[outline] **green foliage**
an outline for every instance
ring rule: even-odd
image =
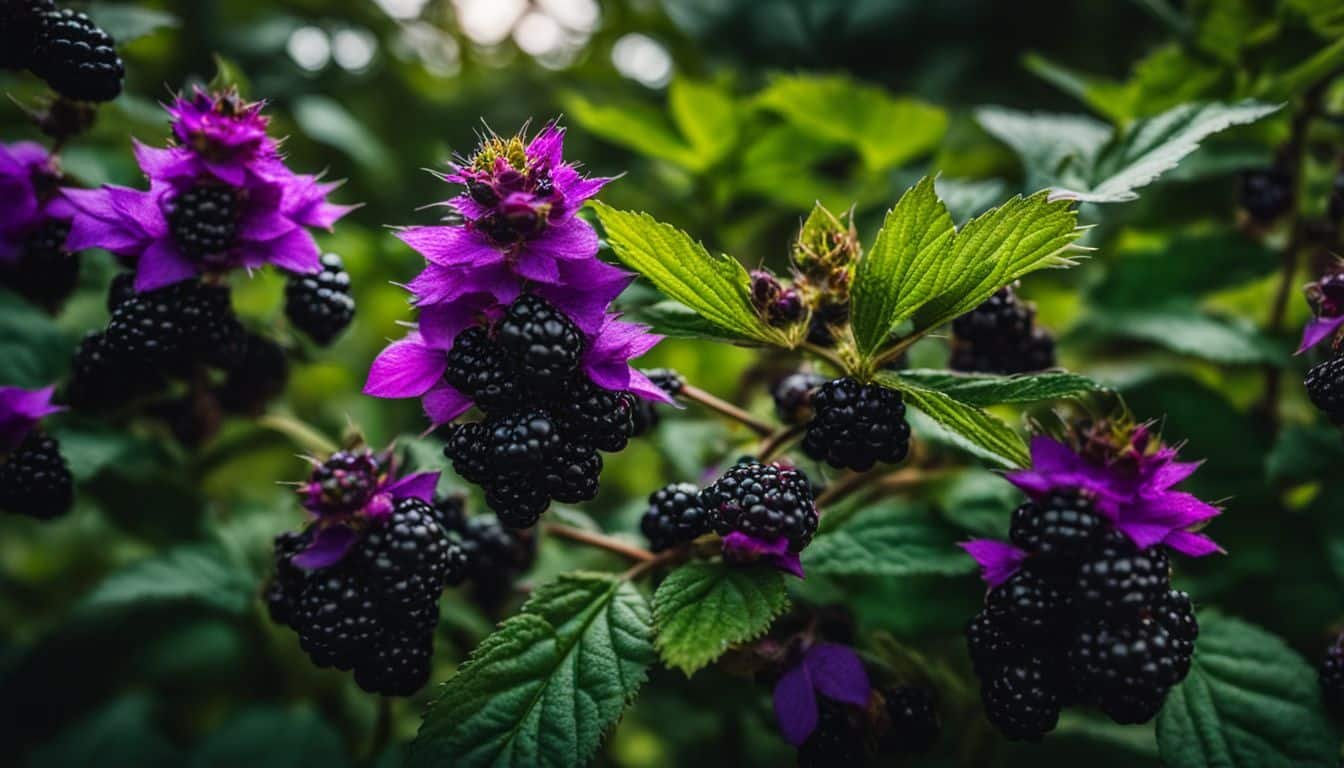
[[[1090,313],[1076,329],[1079,338],[1106,340],[1137,340],[1161,346],[1181,354],[1227,364],[1285,363],[1289,352],[1247,323],[1217,318],[1189,307],[1149,308],[1141,310],[1100,310]]]
[[[975,563],[955,546],[959,533],[934,519],[929,510],[894,498],[863,509],[837,527],[820,534],[804,552],[803,562],[806,572],[827,575],[870,575],[896,577],[919,575],[958,575],[973,572]]]
[[[690,675],[717,659],[733,645],[755,639],[768,629],[772,621],[788,607],[788,597],[782,572],[767,566],[735,567],[719,562],[696,562],[679,567],[668,575],[653,596],[653,613],[657,634],[657,647],[664,664]]]
[[[1158,719],[1157,739],[1163,763],[1174,768],[1246,768],[1331,767],[1338,763],[1339,737],[1324,711],[1315,671],[1279,639],[1253,625],[1207,611],[1200,616],[1200,634],[1191,671],[1183,683],[1172,691]]]
[[[341,768],[351,763],[335,730],[310,709],[290,710],[268,707],[259,707],[242,711],[221,726],[197,748],[192,757],[191,768],[224,768],[243,765],[270,768],[293,766],[297,768]]]
[[[907,405],[917,409],[950,433],[955,443],[1005,467],[1019,467],[1029,464],[1029,451],[1021,436],[999,418],[980,408],[959,400],[939,390],[920,386],[893,373],[882,373],[877,376],[879,383],[902,392]]]
[[[967,404],[982,407],[1007,404],[1023,404],[1077,397],[1103,390],[1100,385],[1081,375],[1065,372],[1050,372],[1012,376],[1000,376],[981,374],[962,374],[925,369],[899,371],[895,375],[901,379],[923,388],[939,391]]]
[[[31,768],[166,768],[182,765],[182,756],[165,735],[158,731],[153,722],[153,703],[145,694],[130,694],[111,702],[101,710],[74,724],[48,745],[34,753],[28,763]]]
[[[650,611],[645,598],[630,584],[606,575],[569,573],[538,589],[517,615],[507,620],[478,646],[459,671],[442,686],[408,755],[407,766],[436,766],[448,762],[460,766],[580,766],[588,764],[607,730],[612,727],[643,682],[654,657]]]
[[[81,602],[79,610],[91,615],[161,604],[200,605],[227,612],[240,613],[249,606],[257,589],[257,582],[248,569],[233,553],[221,545],[212,543],[183,545],[129,565],[122,570],[112,574]]]

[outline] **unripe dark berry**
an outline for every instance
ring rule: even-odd
[[[771,391],[776,413],[780,420],[792,424],[804,423],[811,420],[813,412],[811,407],[812,397],[816,390],[828,382],[827,377],[815,372],[798,371],[785,377],[775,384]]]
[[[1292,206],[1294,198],[1293,179],[1291,174],[1273,168],[1249,170],[1241,173],[1238,180],[1238,203],[1251,217],[1262,223],[1271,223],[1287,212]]]

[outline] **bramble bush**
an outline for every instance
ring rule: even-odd
[[[1344,270],[1337,261],[1344,218],[1344,8],[1333,2],[1142,4],[1171,34],[1120,80],[1086,73],[1033,53],[1026,70],[1084,104],[1090,114],[944,106],[844,75],[808,72],[672,78],[663,109],[620,89],[566,87],[509,131],[493,117],[428,177],[427,195],[399,211],[379,193],[415,171],[339,102],[215,56],[213,81],[176,73],[161,106],[145,101],[126,43],[171,38],[180,20],[162,11],[95,2],[87,15],[46,0],[11,0],[0,7],[0,62],[16,92],[0,158],[0,467],[3,726],[15,764],[496,766],[1161,764],[1172,768],[1338,766],[1344,694],[1344,514],[1329,487],[1344,453]],[[772,43],[754,34],[785,5],[766,2],[667,14],[703,43],[733,36],[739,55]],[[851,35],[854,10],[819,4],[816,36]],[[354,184],[328,179],[329,158],[304,136],[355,161]]]

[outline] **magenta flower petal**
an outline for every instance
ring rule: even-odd
[[[981,566],[982,578],[992,588],[996,587],[1009,579],[1021,566],[1027,557],[1027,553],[1006,542],[989,539],[978,539],[958,544]]]
[[[635,368],[629,368],[629,381],[624,388],[644,400],[672,405],[677,408],[684,407],[640,370]]]
[[[798,664],[786,672],[775,685],[772,698],[777,721],[781,734],[786,742],[796,747],[802,745],[816,728],[819,717],[818,706],[809,672],[806,664]]]
[[[433,427],[448,423],[470,410],[473,404],[468,397],[446,383],[435,387],[426,393],[422,398],[422,406]]]
[[[428,503],[433,503],[434,495],[440,478],[441,472],[423,472],[405,476],[386,486],[384,490],[395,499],[415,498]]]
[[[560,278],[559,269],[556,260],[545,258],[534,258],[532,250],[524,250],[512,265],[519,277],[542,284],[553,284],[558,282]]]
[[[418,334],[412,333],[402,340],[389,345],[374,361],[363,391],[367,395],[383,398],[401,398],[420,397],[430,390],[442,377],[447,365],[446,355],[442,351],[426,346]]]
[[[451,350],[458,333],[475,324],[485,311],[495,303],[489,294],[475,294],[461,299],[453,303],[437,304],[421,308],[419,323],[419,330],[426,345],[446,352]]]
[[[503,254],[482,235],[466,227],[436,226],[432,227],[413,227],[397,231],[396,236],[432,263],[443,266],[482,265],[503,261]]]
[[[311,274],[321,271],[321,252],[314,238],[306,229],[296,228],[284,235],[264,244],[264,263],[269,263],[292,272]]]
[[[599,248],[599,239],[594,229],[582,219],[572,218],[565,222],[551,225],[541,237],[528,242],[523,252],[519,257],[520,262],[542,259],[550,262],[571,260],[575,261],[595,258]]]
[[[33,429],[45,416],[62,411],[64,408],[51,402],[55,387],[50,386],[45,388],[34,390],[28,390],[16,387],[0,387],[0,454],[18,447]]]
[[[1163,541],[1166,546],[1185,555],[1195,557],[1202,557],[1217,553],[1225,553],[1222,548],[1206,536],[1200,533],[1180,530],[1171,532]]]
[[[291,561],[299,567],[308,570],[315,570],[331,566],[343,559],[359,538],[355,530],[341,524],[322,526],[305,550],[294,557]]]
[[[1299,355],[1311,348],[1332,337],[1344,324],[1344,315],[1334,317],[1314,317],[1304,327],[1301,343],[1294,354]]]
[[[804,657],[803,664],[808,668],[813,685],[817,692],[834,700],[862,707],[867,705],[871,692],[871,686],[862,662],[854,651],[847,646],[830,643],[819,643],[811,648]]]
[[[155,240],[147,247],[138,262],[134,286],[137,292],[146,292],[192,278],[199,272],[198,266],[182,254],[169,240]]]
[[[733,531],[723,537],[722,550],[726,563],[748,563],[761,562],[802,579],[804,575],[799,554],[791,551],[786,537],[779,537],[769,540],[760,539],[739,531]]]

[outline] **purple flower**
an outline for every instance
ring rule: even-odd
[[[802,658],[781,677],[773,690],[773,702],[778,724],[785,741],[794,746],[801,746],[817,727],[819,712],[816,696],[819,694],[831,699],[858,707],[866,706],[871,693],[871,685],[861,661],[851,648],[838,644],[820,643],[811,647]]]
[[[1318,281],[1307,286],[1305,290],[1309,304],[1313,307],[1313,318],[1305,325],[1301,342],[1295,354],[1300,354],[1328,339],[1333,338],[1344,323],[1344,273],[1332,273],[1323,277]]]
[[[0,265],[14,264],[22,255],[28,237],[51,220],[70,220],[74,210],[59,192],[61,175],[54,158],[40,145],[30,142],[20,142],[8,145],[0,144]]]
[[[64,410],[61,406],[52,405],[53,386],[35,390],[28,390],[16,387],[0,387],[0,453],[5,453],[19,447],[43,417]]]
[[[790,551],[788,538],[781,536],[771,540],[764,540],[739,531],[732,531],[722,538],[722,551],[725,561],[733,564],[742,563],[762,562],[801,579],[805,577],[799,553]]]
[[[976,539],[959,545],[981,566],[982,577],[991,589],[1007,581],[1021,566],[1029,554],[1009,543],[991,539]]]
[[[75,210],[67,246],[74,251],[95,246],[113,252],[136,267],[136,291],[148,291],[208,272],[221,272],[238,268],[251,270],[269,264],[297,273],[320,271],[320,251],[308,229],[327,229],[354,208],[330,203],[326,198],[340,183],[324,182],[315,176],[295,174],[286,167],[273,140],[266,135],[267,122],[257,104],[242,104],[234,94],[213,95],[198,91],[191,100],[179,98],[168,110],[174,118],[174,135],[180,143],[160,150],[136,144],[136,158],[151,184],[148,192],[109,185],[96,190],[66,190],[66,197]],[[206,221],[209,244],[202,244],[198,221]]]

